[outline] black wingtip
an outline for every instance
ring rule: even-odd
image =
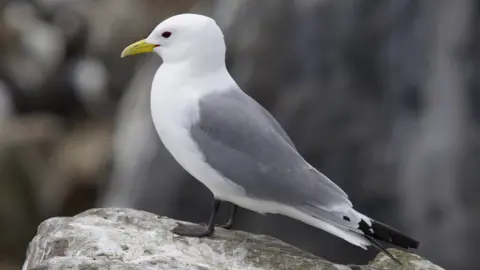
[[[412,248],[413,249],[417,249],[420,245],[419,241],[418,241],[395,229],[389,226],[375,220],[371,220],[371,226],[363,220],[359,224],[359,229],[366,235],[378,240],[406,249]]]

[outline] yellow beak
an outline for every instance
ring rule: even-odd
[[[158,45],[147,43],[145,39],[143,39],[128,46],[123,50],[121,54],[121,58],[128,56],[145,53],[152,52],[154,48],[158,46]]]

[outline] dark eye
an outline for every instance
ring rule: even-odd
[[[164,32],[160,35],[164,38],[169,38],[170,37],[172,33],[168,31]]]

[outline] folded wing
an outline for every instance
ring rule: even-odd
[[[288,136],[275,119],[261,106],[254,100],[237,88],[230,91],[214,93],[204,97],[199,101],[200,121],[191,127],[191,135],[198,145],[207,162],[222,175],[244,188],[248,196],[298,207],[319,208],[328,211],[335,211],[345,206],[349,208],[351,204],[345,192],[329,179],[307,163],[299,154]]]

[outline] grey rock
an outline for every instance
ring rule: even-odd
[[[101,208],[89,210],[73,217],[57,217],[46,220],[39,226],[37,234],[29,246],[23,270],[32,269],[94,269],[98,270],[109,269],[337,269],[341,270],[352,269],[395,269],[399,266],[385,256],[380,254],[370,265],[359,266],[349,266],[336,264],[315,256],[269,236],[217,229],[213,237],[203,238],[188,238],[174,235],[170,231],[178,221],[165,217],[161,217],[147,212],[123,208]],[[390,250],[410,269],[443,269],[416,255],[397,250]]]

